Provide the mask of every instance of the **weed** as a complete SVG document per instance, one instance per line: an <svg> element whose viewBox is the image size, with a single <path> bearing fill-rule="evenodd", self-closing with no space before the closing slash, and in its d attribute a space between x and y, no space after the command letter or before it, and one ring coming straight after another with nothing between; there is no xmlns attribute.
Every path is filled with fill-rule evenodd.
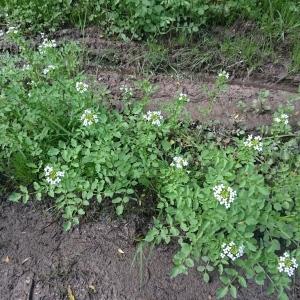
<svg viewBox="0 0 300 300"><path fill-rule="evenodd" d="M136 83L142 94L141 101L132 101L133 91L122 86L122 98L126 103L124 113L110 110L105 104L105 99L92 89L92 83L79 72L79 65L81 52L75 44L67 44L56 48L56 42L45 37L37 51L31 49L18 30L11 28L7 36L19 45L20 53L14 57L6 56L1 60L0 79L1 94L0 101L0 160L1 172L7 177L19 184L9 198L13 202L36 200L52 201L63 217L65 231L79 223L82 215L89 213L89 207L112 203L118 216L131 208L138 209L154 194L156 209L153 225L144 238L136 256L143 260L142 245L178 242L178 250L173 259L172 277L186 272L195 265L207 283L212 270L218 275L223 286L215 292L220 299L229 293L233 298L237 298L237 286L247 287L247 280L252 279L259 285L268 284L268 293L278 295L279 299L287 299L286 292L296 274L300 256L300 233L299 224L300 202L300 141L299 132L293 132L289 122L289 112L284 107L275 113L273 124L258 135L251 134L232 137L230 143L222 144L214 132L204 135L203 131L191 130L187 121L177 122L189 98L183 94L178 94L166 114L159 111L144 111L154 87L146 80ZM219 72L214 90L210 91L211 104L217 101L226 87L229 75L225 72ZM20 177L28 177L28 182L18 182ZM267 96L263 92L259 101L263 103ZM14 168L9 164L14 160Z"/></svg>
<svg viewBox="0 0 300 300"><path fill-rule="evenodd" d="M293 73L299 73L300 71L300 43L296 43L293 48L292 51L292 60L291 64L290 69Z"/></svg>
<svg viewBox="0 0 300 300"><path fill-rule="evenodd" d="M253 100L252 106L251 106L254 111L259 114L262 114L266 112L271 110L271 107L269 101L269 91L265 90L261 91L260 91L257 98Z"/></svg>

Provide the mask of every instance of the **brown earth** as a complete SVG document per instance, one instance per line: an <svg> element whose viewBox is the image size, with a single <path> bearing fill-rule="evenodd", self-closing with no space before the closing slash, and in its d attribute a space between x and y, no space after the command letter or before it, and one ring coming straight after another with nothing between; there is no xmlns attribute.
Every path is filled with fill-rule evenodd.
<svg viewBox="0 0 300 300"><path fill-rule="evenodd" d="M93 27L85 30L84 33L74 29L65 29L55 33L54 37L59 41L74 40L82 45L86 50L86 58L84 66L85 71L94 77L101 85L109 90L114 105L118 108L122 106L120 100L120 85L125 84L133 88L135 97L139 100L140 94L137 85L138 81L147 78L155 87L149 107L151 109L162 109L166 104L170 103L175 96L182 92L188 95L191 101L186 107L192 119L205 123L213 121L219 125L228 128L237 127L252 130L260 126L270 124L272 120L272 115L279 106L286 106L290 103L296 108L291 118L291 124L298 126L300 108L300 96L297 92L300 85L300 75L294 76L288 76L284 65L268 63L261 72L255 72L251 78L237 78L238 71L231 75L229 87L213 104L212 112L207 111L210 102L205 89L212 90L215 76L178 67L178 60L180 61L180 57L176 58L173 69L178 68L180 72L162 72L155 70L145 73L149 64L145 55L147 49L143 43L127 42L127 43L112 39L108 40L103 37L99 29ZM263 106L256 103L261 90L269 90L269 96ZM169 54L171 62L173 56L178 54L178 49L171 50Z"/></svg>
<svg viewBox="0 0 300 300"><path fill-rule="evenodd" d="M38 207L12 204L2 201L0 207L0 300L49 300L72 299L68 293L68 287L77 300L93 299L102 300L151 300L194 300L215 299L215 292L220 283L214 277L209 284L204 283L197 271L191 270L188 275L183 275L171 280L169 273L172 263L172 256L176 250L174 246L162 246L155 248L144 264L141 271L139 262L134 263L134 257L136 253L136 237L140 230L140 224L136 217L129 217L125 220L114 219L98 213L93 221L85 222L70 232L63 232L62 227L52 213L39 205ZM264 289L254 284L250 284L248 288L239 290L239 299L250 300L259 300L276 299L276 297L269 297L264 293ZM299 287L294 286L291 292L291 299L299 299L300 293Z"/></svg>
<svg viewBox="0 0 300 300"><path fill-rule="evenodd" d="M123 42L119 40L104 38L99 28L91 27L81 31L77 29L61 29L51 36L56 39L59 44L72 40L83 46L85 50L84 70L99 82L101 86L109 91L108 97L114 106L120 109L123 105L119 100L121 95L120 86L125 83L134 89L134 97L138 99L140 95L137 85L138 81L147 78L155 87L155 91L152 96L149 108L164 110L164 106L169 103L181 92L186 93L192 101L186 106L192 120L198 120L205 123L213 122L222 127L231 128L240 128L251 130L271 123L273 114L278 107L292 104L295 108L294 113L290 116L291 124L299 127L300 101L300 95L298 91L300 84L300 74L292 76L287 73L287 69L284 58L281 63L268 62L261 68L247 77L239 77L240 72L234 70L231 74L228 90L220 95L218 99L213 103L211 112L206 109L211 105L205 89L211 90L215 79L213 75L199 71L195 72L189 65L184 66L180 65L182 48L168 49L168 59L171 63L171 70L153 69L147 55L148 48L144 43L130 42ZM0 51L16 51L15 46L7 43L0 38ZM261 90L269 90L269 96L263 105L258 102L259 94ZM39 43L38 37L34 43Z"/></svg>

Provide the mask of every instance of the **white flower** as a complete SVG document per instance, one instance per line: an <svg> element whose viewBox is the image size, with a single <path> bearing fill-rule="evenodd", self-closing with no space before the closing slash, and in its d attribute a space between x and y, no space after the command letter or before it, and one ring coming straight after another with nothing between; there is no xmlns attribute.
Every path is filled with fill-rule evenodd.
<svg viewBox="0 0 300 300"><path fill-rule="evenodd" d="M36 87L37 86L37 82L36 82L33 80L29 82L26 84L33 86L31 87Z"/></svg>
<svg viewBox="0 0 300 300"><path fill-rule="evenodd" d="M56 67L53 65L48 65L47 67L43 69L43 74L46 75L52 70L54 70Z"/></svg>
<svg viewBox="0 0 300 300"><path fill-rule="evenodd" d="M123 84L123 85L120 86L120 90L123 94L123 96L127 97L131 97L133 96L133 92L132 88L128 86Z"/></svg>
<svg viewBox="0 0 300 300"><path fill-rule="evenodd" d="M98 123L98 117L97 115L93 113L91 109L86 109L82 115L80 119L83 123L84 126L89 126L93 124Z"/></svg>
<svg viewBox="0 0 300 300"><path fill-rule="evenodd" d="M225 186L224 184L219 184L221 185L218 185L213 188L214 196L218 201L221 205L223 205L228 209L233 201L234 201L237 195L236 191L235 191L230 187Z"/></svg>
<svg viewBox="0 0 300 300"><path fill-rule="evenodd" d="M235 243L236 242L231 241L229 244L223 243L221 247L222 247L222 251L220 255L221 258L223 259L227 257L234 261L235 260L240 257L244 254L244 246L242 245L238 247Z"/></svg>
<svg viewBox="0 0 300 300"><path fill-rule="evenodd" d="M2 30L0 30L0 36L1 38L4 34L4 31Z"/></svg>
<svg viewBox="0 0 300 300"><path fill-rule="evenodd" d="M188 161L179 156L175 156L173 159L173 161L170 165L173 167L175 167L179 169L183 169L181 168L188 166Z"/></svg>
<svg viewBox="0 0 300 300"><path fill-rule="evenodd" d="M283 124L288 125L289 121L289 116L286 114L283 113L279 116L274 118L274 121L277 123L285 123Z"/></svg>
<svg viewBox="0 0 300 300"><path fill-rule="evenodd" d="M47 165L44 169L44 171L46 179L47 182L52 185L56 185L60 183L62 178L64 177L64 172L62 171L57 171L51 166Z"/></svg>
<svg viewBox="0 0 300 300"><path fill-rule="evenodd" d="M163 118L163 117L160 111L148 111L147 114L144 115L143 118L148 121L151 122L152 125L159 126L161 125Z"/></svg>
<svg viewBox="0 0 300 300"><path fill-rule="evenodd" d="M260 153L263 149L263 145L261 141L262 141L262 138L259 136L255 136L254 139L252 135L249 135L247 139L244 143L245 146L251 148L255 149L256 151L260 151Z"/></svg>
<svg viewBox="0 0 300 300"><path fill-rule="evenodd" d="M88 85L86 83L82 82L77 82L76 85L76 90L80 93L82 94L83 93L87 91L88 87Z"/></svg>
<svg viewBox="0 0 300 300"><path fill-rule="evenodd" d="M43 34L42 36L43 37L43 41L41 45L39 45L39 50L41 54L45 53L45 50L49 48L53 48L57 47L56 41L54 40L49 40L48 38L44 38Z"/></svg>
<svg viewBox="0 0 300 300"><path fill-rule="evenodd" d="M286 252L282 255L284 256L279 257L279 261L278 268L279 272L282 272L287 273L287 275L291 277L293 275L294 275L295 270L298 268L298 265L295 258L291 258L289 253L287 252Z"/></svg>
<svg viewBox="0 0 300 300"><path fill-rule="evenodd" d="M12 26L8 28L7 33L8 34L17 34L18 32L17 28L13 26Z"/></svg>
<svg viewBox="0 0 300 300"><path fill-rule="evenodd" d="M23 65L22 69L23 71L30 70L31 69L31 65L27 64Z"/></svg>
<svg viewBox="0 0 300 300"><path fill-rule="evenodd" d="M189 97L185 94L184 93L180 93L179 98L178 96L178 100L188 102L190 101Z"/></svg>
<svg viewBox="0 0 300 300"><path fill-rule="evenodd" d="M218 78L230 79L229 78L229 73L223 70L218 73Z"/></svg>

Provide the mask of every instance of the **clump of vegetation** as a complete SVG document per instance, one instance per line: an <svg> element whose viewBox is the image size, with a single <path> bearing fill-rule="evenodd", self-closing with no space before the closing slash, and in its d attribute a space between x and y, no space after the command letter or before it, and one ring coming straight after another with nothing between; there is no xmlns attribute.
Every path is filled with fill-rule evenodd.
<svg viewBox="0 0 300 300"><path fill-rule="evenodd" d="M20 55L2 55L0 77L0 171L20 186L8 197L12 201L51 201L64 218L64 228L68 230L80 222L80 217L88 212L91 206L101 206L110 201L115 207L117 215L121 215L130 207L147 206L147 195L155 196L155 220L143 242L157 244L178 241L179 249L174 258L173 276L186 272L195 265L207 283L210 279L210 272L216 271L223 285L216 293L220 299L228 293L237 298L237 286L247 287L247 279L254 279L259 286L267 283L269 294L275 293L281 299L287 299L286 292L294 278L300 259L300 230L299 225L300 203L300 133L293 132L289 122L289 113L282 108L274 115L274 124L260 133L232 137L230 143L223 143L218 137L207 139L205 130L199 128L191 130L187 121L177 122L189 98L183 94L178 94L173 105L169 107L167 116L159 111L143 112L154 87L145 80L139 86L143 95L139 101L133 100L133 91L125 85L121 87L124 106L122 113L110 109L104 96L99 95L92 85L79 71L80 49L72 43L57 47L56 42L45 37L36 50L30 48L15 28L10 28L7 35L19 45ZM219 85L218 96L225 86L229 75L224 71L217 79Z"/></svg>
<svg viewBox="0 0 300 300"><path fill-rule="evenodd" d="M295 1L278 0L274 1L264 0L249 1L245 0L234 0L214 1L210 0L192 1L170 0L161 1L155 0L103 0L99 1L85 0L66 0L58 1L52 0L48 1L36 0L4 0L3 18L7 18L12 22L17 22L27 28L31 28L35 30L48 29L53 29L62 24L75 24L82 27L88 24L97 24L106 29L109 33L138 38L148 34L160 35L171 30L183 33L197 33L203 25L225 25L233 22L238 18L253 20L268 34L273 38L284 39L288 35L296 35L299 28L299 3Z"/></svg>

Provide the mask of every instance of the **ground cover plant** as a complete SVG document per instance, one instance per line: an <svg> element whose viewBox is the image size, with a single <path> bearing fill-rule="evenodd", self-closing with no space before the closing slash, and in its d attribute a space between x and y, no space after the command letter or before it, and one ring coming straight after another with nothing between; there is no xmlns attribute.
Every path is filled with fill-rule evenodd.
<svg viewBox="0 0 300 300"><path fill-rule="evenodd" d="M300 28L299 18L300 14L300 1L269 0L241 1L232 0L220 1L205 0L199 1L186 1L176 0L160 1L156 0L100 1L79 0L47 1L33 0L29 1L17 0L1 0L0 23L20 26L28 33L32 33L54 31L59 28L73 26L80 28L84 34L85 28L89 25L98 25L104 34L121 37L124 41L133 40L150 40L149 49L144 59L151 63L144 65L156 71L177 69L177 65L170 64L166 55L168 50L164 48L167 38L172 40L170 49L178 48L178 44L185 46L173 55L178 58L178 67L185 69L186 64L191 71L213 72L216 67L220 69L220 64L234 70L238 68L245 70L242 76L249 76L255 71L259 73L261 69L269 68L269 63L277 64L282 62L288 74L296 75L299 71L299 52L298 39ZM161 44L157 45L151 42L153 38L162 40ZM216 35L216 30L222 33Z"/></svg>
<svg viewBox="0 0 300 300"><path fill-rule="evenodd" d="M128 0L122 1L114 0L104 1L76 0L50 1L32 0L28 1L20 0L2 0L2 18L22 24L26 29L31 28L35 30L48 29L54 30L57 26L70 23L82 26L89 24L101 25L107 32L137 38L150 34L158 35L170 31L186 32L187 33L198 32L203 25L222 25L231 23L238 18L255 21L268 34L273 38L283 39L290 35L297 35L299 28L299 1L285 1L281 0L271 1L267 0L245 1L230 0L220 1L206 0L196 1L166 0L162 1L154 0Z"/></svg>
<svg viewBox="0 0 300 300"><path fill-rule="evenodd" d="M1 58L0 84L1 88L0 101L0 172L7 180L7 184L15 187L9 198L13 202L50 201L63 218L65 230L70 230L91 207L113 204L118 216L140 207L149 209L149 198L156 218L141 245L177 242L179 249L173 259L174 264L172 276L176 276L195 266L207 283L211 272L218 274L223 286L216 293L220 299L228 293L237 298L237 286L246 287L250 278L260 285L266 285L270 294L274 293L281 299L288 299L286 292L296 275L300 257L300 230L299 226L300 198L299 182L300 174L299 132L292 130L288 119L293 107L281 107L274 115L273 124L257 132L232 136L226 144L217 136L208 135L210 129L203 126L191 129L183 107L189 100L185 94L179 93L171 106L166 107L166 112L144 111L154 87L147 80L137 83L143 95L137 102L130 87L121 86L123 107L122 113L110 108L107 100L108 94L98 90L80 71L81 50L75 43L69 43L58 47L56 41L42 35L40 43L34 50L17 29L10 27L5 35L19 45L19 53L15 55L3 54ZM223 70L216 79L215 92L211 92L212 102L226 87L229 75Z"/></svg>

